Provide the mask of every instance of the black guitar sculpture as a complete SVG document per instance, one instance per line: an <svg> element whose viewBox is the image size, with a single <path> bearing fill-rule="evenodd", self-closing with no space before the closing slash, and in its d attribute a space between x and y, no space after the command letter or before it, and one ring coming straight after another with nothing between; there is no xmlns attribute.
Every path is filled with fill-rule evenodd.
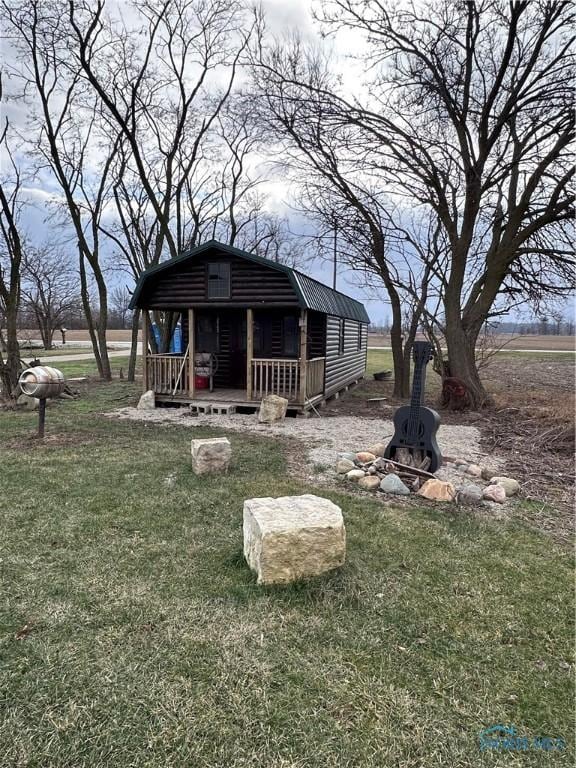
<svg viewBox="0 0 576 768"><path fill-rule="evenodd" d="M438 469L443 461L435 436L440 423L440 417L435 411L422 405L425 385L426 364L432 359L432 345L428 342L414 342L413 353L415 367L413 377L411 405L398 408L394 416L395 432L384 453L384 457L402 463L420 467L432 473Z"/></svg>

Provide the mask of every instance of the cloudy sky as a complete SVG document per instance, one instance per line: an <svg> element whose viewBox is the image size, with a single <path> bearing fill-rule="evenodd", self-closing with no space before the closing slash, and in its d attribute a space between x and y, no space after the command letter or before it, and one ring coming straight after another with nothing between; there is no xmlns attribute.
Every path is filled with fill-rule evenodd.
<svg viewBox="0 0 576 768"><path fill-rule="evenodd" d="M25 177L24 190L27 204L23 210L22 219L26 233L31 242L38 245L55 241L70 251L72 260L76 258L74 252L75 237L71 227L55 220L52 203L61 198L61 191L53 176L47 170ZM303 0L263 0L269 34L280 37L295 30L304 40L319 41L318 28L312 14L312 4ZM269 158L263 156L260 160L266 176L262 189L266 200L266 207L269 211L289 217L291 230L295 233L307 235L314 229L302 214L294 211L295 201L283 175L273 171L268 163ZM26 137L30 104L14 97L19 88L18 83L10 77L11 66L17 66L15 52L8 40L2 39L0 54L8 73L4 77L4 100L2 104L2 113L21 136ZM341 264L338 271L338 289L364 301L374 322L381 322L389 315L384 292L366 290L358 285L350 271ZM323 43L331 48L338 59L344 61L361 48L360 35L348 32ZM327 284L332 284L332 264L316 261L306 265L305 271ZM361 74L358 64L349 60L343 68L343 87L357 88ZM13 136L12 145L20 165L25 168L29 165L27 157L17 136ZM109 280L114 284L125 284L131 287L131 279L126 275L111 272ZM130 12L128 2L109 0L108 7L120 10L124 16ZM2 176L10 173L10 167L5 155L0 155Z"/></svg>
<svg viewBox="0 0 576 768"><path fill-rule="evenodd" d="M269 35L281 37L295 30L305 40L329 46L332 50L339 70L342 74L342 87L350 94L357 94L362 87L363 73L360 65L353 56L363 50L364 40L359 32L341 31L333 38L321 41L318 26L312 17L311 2L304 0L263 0ZM50 217L50 202L61 194L53 177L48 172L41 172L26 182L27 205L23 215L26 231L33 242L39 243L56 240L68 245L73 254L75 239L70 227L57 224ZM263 156L253 160L256 164L261 163L267 180L262 186L268 211L289 217L292 231L298 234L309 235L312 225L301 213L294 212L296 202L283 174L274 171L268 163L269 158ZM364 301L373 322L380 324L391 315L384 291L373 289L370 293L356 281L354 274L340 265L337 288ZM25 135L29 105L9 99L2 104L3 113ZM312 263L304 267L306 271L327 284L332 282L332 263ZM3 39L0 51L8 70L14 62L14 53L7 41ZM120 0L109 0L108 4L111 9L121 10L123 14L130 13L129 4ZM122 274L110 273L111 284L125 284L131 287L130 279ZM14 93L14 84L8 79L5 83L5 92ZM5 157L0 157L3 175L9 172ZM25 166L27 160L20 152L17 156Z"/></svg>

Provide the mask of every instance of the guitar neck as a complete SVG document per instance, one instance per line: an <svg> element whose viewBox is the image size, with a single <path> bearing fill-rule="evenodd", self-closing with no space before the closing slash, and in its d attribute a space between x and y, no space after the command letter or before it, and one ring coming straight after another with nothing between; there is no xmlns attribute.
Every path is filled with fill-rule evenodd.
<svg viewBox="0 0 576 768"><path fill-rule="evenodd" d="M426 370L426 362L421 362L416 365L414 372L412 390L411 403L410 408L414 416L418 416L419 409L423 402L425 386Z"/></svg>

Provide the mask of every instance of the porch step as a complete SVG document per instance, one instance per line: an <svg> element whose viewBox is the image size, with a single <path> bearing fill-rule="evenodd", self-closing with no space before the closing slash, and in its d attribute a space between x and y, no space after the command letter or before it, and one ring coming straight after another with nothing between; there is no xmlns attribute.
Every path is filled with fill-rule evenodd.
<svg viewBox="0 0 576 768"><path fill-rule="evenodd" d="M204 401L190 401L189 406L191 412L196 413L200 413L208 415L212 412L212 404L208 402Z"/></svg>
<svg viewBox="0 0 576 768"><path fill-rule="evenodd" d="M220 415L230 415L236 413L237 407L235 404L218 402L220 403L212 403L212 413Z"/></svg>
<svg viewBox="0 0 576 768"><path fill-rule="evenodd" d="M224 415L230 415L236 413L237 406L235 404L222 402L191 401L189 405L190 410L194 413Z"/></svg>

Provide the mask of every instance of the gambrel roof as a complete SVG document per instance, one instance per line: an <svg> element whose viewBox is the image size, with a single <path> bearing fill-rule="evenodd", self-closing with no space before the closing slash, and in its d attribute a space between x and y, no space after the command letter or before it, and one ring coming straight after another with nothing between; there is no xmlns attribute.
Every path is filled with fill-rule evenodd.
<svg viewBox="0 0 576 768"><path fill-rule="evenodd" d="M352 319L364 323L371 322L362 303L340 292L335 290L299 271L287 266L215 240L210 240L195 248L188 250L180 256L149 268L140 276L129 307L134 308L139 305L139 299L148 281L153 281L158 274L177 265L191 260L200 255L212 250L257 263L270 269L282 272L287 275L298 299L299 305L304 308L335 316Z"/></svg>

